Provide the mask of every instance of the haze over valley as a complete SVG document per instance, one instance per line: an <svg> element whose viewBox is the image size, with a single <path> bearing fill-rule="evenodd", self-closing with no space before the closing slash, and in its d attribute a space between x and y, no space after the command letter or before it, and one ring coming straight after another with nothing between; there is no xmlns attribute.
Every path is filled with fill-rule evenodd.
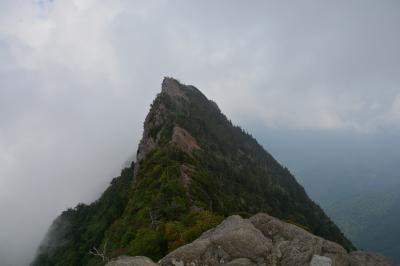
<svg viewBox="0 0 400 266"><path fill-rule="evenodd" d="M287 167L312 200L317 203L356 247L381 253L400 263L400 247L397 242L400 232L397 225L400 221L400 171L400 40L400 3L396 1L339 1L324 3L315 0L287 3L272 1L255 1L250 4L243 1L179 1L21 0L0 1L0 266L23 266L31 263L52 222L64 211L81 203L89 204L97 200L109 186L112 179L121 175L121 169L130 167L142 137L144 121L165 77L174 77L184 84L192 84L217 104L230 121L252 135L282 166ZM285 213L301 221L299 212ZM273 205L272 209L279 215L283 207ZM218 216L207 228L222 220Z"/></svg>

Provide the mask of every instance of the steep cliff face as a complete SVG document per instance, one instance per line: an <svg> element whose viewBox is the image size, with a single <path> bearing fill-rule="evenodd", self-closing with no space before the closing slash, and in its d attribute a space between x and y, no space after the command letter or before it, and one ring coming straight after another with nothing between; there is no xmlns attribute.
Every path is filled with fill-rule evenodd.
<svg viewBox="0 0 400 266"><path fill-rule="evenodd" d="M112 193L123 195L114 203L109 196L104 200L105 194L95 203L89 206L82 205L61 215L54 224L47 237L49 243L58 243L50 246L43 244L33 265L96 265L110 258L122 255L144 255L156 260L179 247L194 240L204 231L219 224L226 215L238 214L247 217L259 212L266 212L288 222L296 224L317 235L338 243L350 251L354 248L327 216L308 196L288 170L284 168L249 135L229 121L214 102L210 101L196 87L183 85L173 78L165 78L162 84L162 90L154 101L144 123L143 137L139 145L135 165L126 171L131 173L125 182L126 186ZM69 224L65 229L57 225L65 221ZM103 202L102 208L98 207L99 202Z"/></svg>

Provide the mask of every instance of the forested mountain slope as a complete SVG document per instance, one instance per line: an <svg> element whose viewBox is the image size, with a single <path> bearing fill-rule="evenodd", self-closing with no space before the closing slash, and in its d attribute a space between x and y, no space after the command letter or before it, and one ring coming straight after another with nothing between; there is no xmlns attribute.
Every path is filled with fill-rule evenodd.
<svg viewBox="0 0 400 266"><path fill-rule="evenodd" d="M265 212L291 223L296 224L317 235L336 242L350 250L354 248L337 227L314 202L310 199L289 170L283 167L250 135L231 123L219 109L215 103L209 100L194 86L186 86L171 78L165 78L162 84L162 91L155 99L145 120L143 136L138 148L136 163L122 172L121 176L115 179L99 200L89 206L81 204L75 208L65 212L55 220L40 248L33 265L97 265L104 260L121 255L143 255L157 260L178 247L194 240L204 231L219 224L226 215L238 214L247 217L259 212Z"/></svg>
<svg viewBox="0 0 400 266"><path fill-rule="evenodd" d="M367 250L378 252L390 257L396 262L400 262L400 244L398 240L400 235L400 197L399 193L400 187L397 186L387 190L364 192L359 194L333 203L327 209L332 217L344 231L348 237L352 239L357 247Z"/></svg>

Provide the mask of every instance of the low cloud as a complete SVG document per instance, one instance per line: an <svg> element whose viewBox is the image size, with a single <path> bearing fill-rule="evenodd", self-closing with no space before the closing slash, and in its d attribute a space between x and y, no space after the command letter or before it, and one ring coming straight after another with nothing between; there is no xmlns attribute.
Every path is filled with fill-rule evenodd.
<svg viewBox="0 0 400 266"><path fill-rule="evenodd" d="M341 1L323 4L317 1L305 1L289 4L270 1L241 2L223 1L99 1L93 0L77 1L39 1L7 0L0 3L0 210L6 216L0 220L0 265L26 265L52 220L62 210L81 201L89 202L97 197L112 177L117 175L124 162L134 154L141 135L142 124L152 99L160 90L162 76L173 76L188 84L193 84L218 103L223 111L237 123L252 119L267 127L295 129L353 130L359 132L390 132L399 130L400 104L400 37L398 33L400 4L395 1Z"/></svg>

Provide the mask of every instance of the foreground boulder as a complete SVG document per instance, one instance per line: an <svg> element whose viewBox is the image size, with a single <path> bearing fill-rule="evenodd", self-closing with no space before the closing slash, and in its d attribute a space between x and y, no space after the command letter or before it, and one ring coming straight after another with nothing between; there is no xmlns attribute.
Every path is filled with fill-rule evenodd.
<svg viewBox="0 0 400 266"><path fill-rule="evenodd" d="M159 266L159 265L155 263L150 259L146 257L141 256L131 257L126 256L122 256L110 261L110 262L105 265L108 266Z"/></svg>
<svg viewBox="0 0 400 266"><path fill-rule="evenodd" d="M236 259L246 259L257 264L273 264L273 244L271 240L267 238L248 220L243 219L238 215L228 217L225 221L215 228L206 232L195 241L174 251L161 260L161 265L177 265L177 262L184 262L185 264L204 265L222 265L231 262L233 263ZM244 264L241 262L236 262L229 265L253 265L251 264Z"/></svg>
<svg viewBox="0 0 400 266"><path fill-rule="evenodd" d="M293 265L300 266L304 265L323 266L349 266L368 265L393 265L386 258L363 252L353 252L349 254L344 248L335 243L316 236L299 227L282 221L266 214L258 214L248 219L243 219L239 216L231 216L214 229L207 231L197 240L174 251L161 260L162 265L211 265Z"/></svg>
<svg viewBox="0 0 400 266"><path fill-rule="evenodd" d="M196 240L173 251L162 259L159 264L165 266L197 266L206 265L211 266L215 265L238 266L274 265L289 266L395 266L388 259L382 256L370 253L358 251L349 253L342 247L335 243L316 236L297 226L282 221L266 214L260 213L248 219L244 219L237 215L228 217L219 225L215 228L205 232ZM148 260L139 263L141 257L125 257L122 259L111 262L106 266L120 266L124 265L137 266L151 266L156 264Z"/></svg>
<svg viewBox="0 0 400 266"><path fill-rule="evenodd" d="M165 266L197 266L206 265L211 266L215 265L238 266L265 266L269 265L294 266L395 266L388 259L382 256L366 252L358 251L348 253L344 248L335 243L316 236L301 228L260 212L249 219L244 219L237 215L230 216L215 228L205 232L197 239L191 243L177 249L163 258L158 264ZM147 258L141 257L125 257L108 263L107 266L150 266L157 265Z"/></svg>

